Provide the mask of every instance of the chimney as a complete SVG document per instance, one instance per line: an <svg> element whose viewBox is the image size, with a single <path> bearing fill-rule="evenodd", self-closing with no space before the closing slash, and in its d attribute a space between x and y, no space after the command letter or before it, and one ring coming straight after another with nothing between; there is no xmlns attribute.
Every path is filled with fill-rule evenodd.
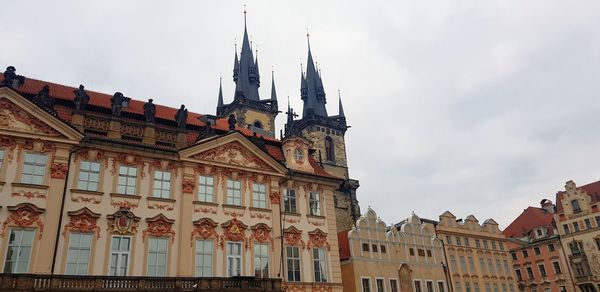
<svg viewBox="0 0 600 292"><path fill-rule="evenodd" d="M543 209L547 211L545 212L551 213L549 214L554 214L555 212L555 206L552 201L547 199L544 199L540 202L542 210Z"/></svg>

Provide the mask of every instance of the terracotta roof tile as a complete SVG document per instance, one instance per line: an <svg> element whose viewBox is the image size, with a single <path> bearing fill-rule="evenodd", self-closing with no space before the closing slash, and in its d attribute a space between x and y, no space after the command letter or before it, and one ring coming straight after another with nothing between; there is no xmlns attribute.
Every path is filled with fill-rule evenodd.
<svg viewBox="0 0 600 292"><path fill-rule="evenodd" d="M577 187L577 189L581 189L585 191L591 198L591 202L592 204L596 202L600 201L600 181L598 181L583 186ZM556 201L557 213L559 213L563 212L562 201L565 191L561 191L556 193Z"/></svg>
<svg viewBox="0 0 600 292"><path fill-rule="evenodd" d="M552 226L553 214L541 208L532 207L528 207L502 232L508 237L513 237L517 238L527 236L535 227L542 226ZM549 228L549 235L553 234L553 228Z"/></svg>

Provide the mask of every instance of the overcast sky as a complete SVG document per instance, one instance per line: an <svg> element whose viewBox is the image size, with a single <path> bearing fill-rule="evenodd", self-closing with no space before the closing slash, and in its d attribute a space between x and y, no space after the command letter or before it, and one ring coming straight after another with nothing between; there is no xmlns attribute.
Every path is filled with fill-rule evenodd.
<svg viewBox="0 0 600 292"><path fill-rule="evenodd" d="M337 88L341 90L347 120L351 126L346 135L351 176L361 181L358 196L363 212L371 205L388 225L403 220L413 211L422 217L435 219L447 209L460 218L473 214L481 221L492 216L504 228L528 205L538 206L542 198L555 199L555 192L564 189L564 182L573 179L579 186L600 179L600 16L600 2L596 1L282 1L247 1L248 30L259 58L263 98L269 98L271 68L275 71L276 87L282 109L288 95L297 113L302 109L299 95L300 65L307 58L306 29L310 31L312 52L321 68L330 114L337 114ZM215 114L219 75L223 76L225 103L232 101L234 84L231 79L235 38L240 44L243 34L243 3L238 1L36 1L10 1L2 4L0 11L0 67L14 65L20 75L73 86L84 84L88 89L113 94L116 90L137 99L153 98L156 103L177 106L184 102L192 111ZM279 115L277 128L282 129L285 117Z"/></svg>

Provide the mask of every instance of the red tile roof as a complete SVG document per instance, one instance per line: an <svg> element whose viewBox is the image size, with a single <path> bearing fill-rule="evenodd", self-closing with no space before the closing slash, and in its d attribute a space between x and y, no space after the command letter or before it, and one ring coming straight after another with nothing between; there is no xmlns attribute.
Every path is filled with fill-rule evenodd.
<svg viewBox="0 0 600 292"><path fill-rule="evenodd" d="M577 187L577 189L581 189L587 193L591 198L591 204L593 204L600 201L600 181L598 181L583 186ZM563 212L562 201L563 197L566 192L565 191L561 191L556 193L556 207L557 207L556 211L557 213L561 213Z"/></svg>
<svg viewBox="0 0 600 292"><path fill-rule="evenodd" d="M338 241L340 257L340 260L346 260L350 258L351 256L349 244L348 233L350 231L343 231L338 233Z"/></svg>
<svg viewBox="0 0 600 292"><path fill-rule="evenodd" d="M541 208L532 207L528 207L503 231L504 235L508 237L518 238L528 236L531 231L535 228L539 226L552 226L553 214ZM549 235L553 234L553 228L548 228L548 233Z"/></svg>

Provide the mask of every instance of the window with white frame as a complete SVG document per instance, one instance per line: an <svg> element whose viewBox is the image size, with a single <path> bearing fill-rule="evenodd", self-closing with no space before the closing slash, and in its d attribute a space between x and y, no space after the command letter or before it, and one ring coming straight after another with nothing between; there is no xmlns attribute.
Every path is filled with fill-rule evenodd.
<svg viewBox="0 0 600 292"><path fill-rule="evenodd" d="M80 164L79 175L78 181L77 188L81 190L93 191L97 191L98 189L100 173L100 162L87 161L83 160Z"/></svg>
<svg viewBox="0 0 600 292"><path fill-rule="evenodd" d="M170 197L171 185L171 172L158 170L154 172L154 181L153 196L157 198L163 198L167 199Z"/></svg>
<svg viewBox="0 0 600 292"><path fill-rule="evenodd" d="M25 153L23 169L22 172L21 183L42 185L44 182L45 173L48 160L47 154L31 153Z"/></svg>
<svg viewBox="0 0 600 292"><path fill-rule="evenodd" d="M286 261L287 277L287 281L292 282L299 282L301 281L300 258L300 254L299 247L295 246L286 246Z"/></svg>
<svg viewBox="0 0 600 292"><path fill-rule="evenodd" d="M440 281L437 282L438 286L438 292L445 292L445 289L444 282Z"/></svg>
<svg viewBox="0 0 600 292"><path fill-rule="evenodd" d="M313 258L314 276L315 282L327 282L327 273L326 258L325 260L326 255L325 250L322 248L317 248L313 249ZM381 279L382 281L382 285L383 283L383 279Z"/></svg>
<svg viewBox="0 0 600 292"><path fill-rule="evenodd" d="M414 286L415 292L422 292L421 285L421 284L420 280L414 280Z"/></svg>
<svg viewBox="0 0 600 292"><path fill-rule="evenodd" d="M485 288L486 292L491 292L491 288L490 283L485 283Z"/></svg>
<svg viewBox="0 0 600 292"><path fill-rule="evenodd" d="M309 209L310 215L320 216L321 215L321 211L320 194L316 192L310 192L309 195Z"/></svg>
<svg viewBox="0 0 600 292"><path fill-rule="evenodd" d="M128 264L130 256L130 249L131 237L127 236L120 236L116 235L112 237L111 252L109 270L109 276L128 276Z"/></svg>
<svg viewBox="0 0 600 292"><path fill-rule="evenodd" d="M227 204L241 206L241 182L237 180L227 180Z"/></svg>
<svg viewBox="0 0 600 292"><path fill-rule="evenodd" d="M294 159L297 161L302 161L304 156L304 151L302 149L298 148L296 148L294 152Z"/></svg>
<svg viewBox="0 0 600 292"><path fill-rule="evenodd" d="M8 245L3 272L6 273L28 273L29 271L28 267L32 248L35 231L32 229L11 229L10 232Z"/></svg>
<svg viewBox="0 0 600 292"><path fill-rule="evenodd" d="M214 202L214 178L211 176L199 176L198 195L198 200L202 202Z"/></svg>
<svg viewBox="0 0 600 292"><path fill-rule="evenodd" d="M461 292L463 291L462 288L461 282L457 281L455 283L455 288L456 292Z"/></svg>
<svg viewBox="0 0 600 292"><path fill-rule="evenodd" d="M473 282L474 287L474 291L476 292L480 292L480 289L479 282Z"/></svg>
<svg viewBox="0 0 600 292"><path fill-rule="evenodd" d="M254 244L254 273L255 277L260 278L269 278L269 254L268 244Z"/></svg>
<svg viewBox="0 0 600 292"><path fill-rule="evenodd" d="M93 238L93 233L86 233L72 232L69 237L69 247L66 266L65 274L70 275L88 275L89 259L90 259L92 238Z"/></svg>
<svg viewBox="0 0 600 292"><path fill-rule="evenodd" d="M227 242L227 265L228 277L241 276L242 264L242 255L241 257L242 246L241 242Z"/></svg>
<svg viewBox="0 0 600 292"><path fill-rule="evenodd" d="M134 195L136 191L137 167L131 166L127 166L121 165L119 168L119 172L117 189L117 193L121 194Z"/></svg>
<svg viewBox="0 0 600 292"><path fill-rule="evenodd" d="M362 291L365 292L371 292L370 281L370 279L368 278L362 278L361 281L362 287Z"/></svg>
<svg viewBox="0 0 600 292"><path fill-rule="evenodd" d="M266 186L265 184L253 183L253 206L256 208L267 208L266 191Z"/></svg>
<svg viewBox="0 0 600 292"><path fill-rule="evenodd" d="M427 281L426 284L427 292L434 292L434 288L433 281Z"/></svg>
<svg viewBox="0 0 600 292"><path fill-rule="evenodd" d="M397 280L395 279L390 279L390 284L391 292L397 292L399 291L398 284Z"/></svg>
<svg viewBox="0 0 600 292"><path fill-rule="evenodd" d="M2 149L0 149L0 167L2 166L4 159L5 151Z"/></svg>
<svg viewBox="0 0 600 292"><path fill-rule="evenodd" d="M384 285L384 279L380 278L376 278L376 291L379 292L385 292Z"/></svg>
<svg viewBox="0 0 600 292"><path fill-rule="evenodd" d="M164 238L150 237L148 240L148 249L147 272L147 276L151 276L162 277L166 276L167 266L167 254L168 238Z"/></svg>
<svg viewBox="0 0 600 292"><path fill-rule="evenodd" d="M297 212L296 205L296 195L295 190L291 189L285 189L283 201L284 207L284 212L289 213L295 213Z"/></svg>
<svg viewBox="0 0 600 292"><path fill-rule="evenodd" d="M465 292L471 292L471 286L470 282L465 282Z"/></svg>
<svg viewBox="0 0 600 292"><path fill-rule="evenodd" d="M196 240L195 267L195 273L196 277L212 277L213 255L213 240Z"/></svg>

